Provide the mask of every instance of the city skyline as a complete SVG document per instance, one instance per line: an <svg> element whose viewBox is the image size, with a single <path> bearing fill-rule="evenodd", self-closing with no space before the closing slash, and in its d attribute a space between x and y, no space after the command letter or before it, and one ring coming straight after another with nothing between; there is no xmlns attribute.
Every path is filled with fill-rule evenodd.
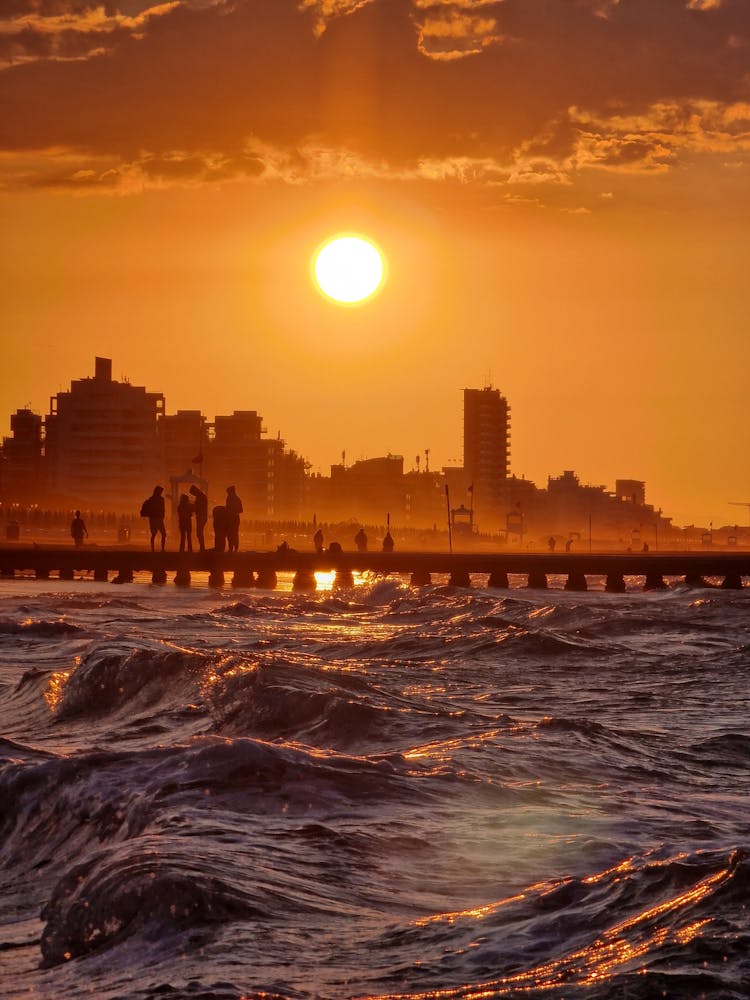
<svg viewBox="0 0 750 1000"><path fill-rule="evenodd" d="M210 419L198 408L168 412L163 392L112 377L112 358L94 357L93 372L72 381L68 389L52 396L45 416L21 407L10 416L11 434L0 443L0 503L129 513L138 506L140 495L153 481L167 483L173 508L186 484L198 482L213 494L231 479L247 498L247 512L257 519L294 521L320 514L324 520L357 520L377 523L386 510L407 527L436 525L443 520L445 500L451 505L451 517L467 518L470 531L519 539L530 532L555 533L564 538L577 538L594 520L605 537L624 539L654 532L654 540L687 527L674 522L672 515L657 503L647 503L645 481L619 477L611 485L583 483L571 468L546 476L546 484L516 476L510 468L511 405L497 388L463 388L463 463L430 469L430 449L407 464L399 453L348 461L344 451L327 475L318 473L280 434L268 437L262 414L248 408ZM731 523L715 525L731 533Z"/></svg>
<svg viewBox="0 0 750 1000"><path fill-rule="evenodd" d="M0 200L5 236L0 252L4 357L0 410L7 415L28 404L38 413L100 354L115 358L115 374L164 391L170 412L195 406L214 415L252 407L317 469L397 450L409 464L428 447L435 468L462 460L461 387L497 385L514 407L510 470L535 482L573 467L584 482L612 484L621 475L648 482L649 496L680 524L746 523L745 512L729 503L750 501L749 430L742 412L750 367L746 294L750 200L750 10L739 0L579 0L476 2L465 0L330 0L115 2L103 10L85 0L69 5L18 0L0 18L0 99L5 113L0 148ZM379 296L359 308L343 308L321 297L311 278L311 255L332 233L362 231L383 249L389 272Z"/></svg>

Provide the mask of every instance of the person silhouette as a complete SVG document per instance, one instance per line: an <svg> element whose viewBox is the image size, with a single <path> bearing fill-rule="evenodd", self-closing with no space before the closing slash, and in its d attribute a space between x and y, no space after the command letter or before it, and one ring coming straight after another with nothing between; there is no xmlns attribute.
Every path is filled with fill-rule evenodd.
<svg viewBox="0 0 750 1000"><path fill-rule="evenodd" d="M214 537L214 550L218 552L224 552L226 547L227 535L227 515L225 506L220 505L213 508L212 514Z"/></svg>
<svg viewBox="0 0 750 1000"><path fill-rule="evenodd" d="M383 539L382 546L382 551L387 553L393 552L394 548L394 541L389 529Z"/></svg>
<svg viewBox="0 0 750 1000"><path fill-rule="evenodd" d="M84 541L84 536L88 536L88 531L82 518L80 510L76 510L74 518L71 523L70 532L76 546L82 546Z"/></svg>
<svg viewBox="0 0 750 1000"><path fill-rule="evenodd" d="M321 554L324 548L324 537L321 529L319 527L313 537L314 544L316 553Z"/></svg>
<svg viewBox="0 0 750 1000"><path fill-rule="evenodd" d="M239 496L237 495L235 486L229 486L227 489L227 498L225 503L226 511L226 535L229 551L238 552L239 546L240 514L243 513L243 505Z"/></svg>
<svg viewBox="0 0 750 1000"><path fill-rule="evenodd" d="M553 535L548 538L548 547L550 552L554 552L556 545L556 540Z"/></svg>
<svg viewBox="0 0 750 1000"><path fill-rule="evenodd" d="M179 552L184 552L186 547L188 552L192 552L192 517L194 508L187 494L181 494L177 508L178 524L180 533Z"/></svg>
<svg viewBox="0 0 750 1000"><path fill-rule="evenodd" d="M190 486L189 492L193 497L193 503L195 518L196 536L200 552L205 551L205 544L204 531L208 518L208 499L206 494L194 484Z"/></svg>
<svg viewBox="0 0 750 1000"><path fill-rule="evenodd" d="M354 540L356 547L359 552L367 552L368 537L361 526L359 530L355 536Z"/></svg>
<svg viewBox="0 0 750 1000"><path fill-rule="evenodd" d="M151 552L155 549L155 537L157 533L161 535L161 552L165 550L166 531L165 524L165 503L163 495L163 486L157 485L154 489L152 495L145 500L141 508L141 516L149 518Z"/></svg>

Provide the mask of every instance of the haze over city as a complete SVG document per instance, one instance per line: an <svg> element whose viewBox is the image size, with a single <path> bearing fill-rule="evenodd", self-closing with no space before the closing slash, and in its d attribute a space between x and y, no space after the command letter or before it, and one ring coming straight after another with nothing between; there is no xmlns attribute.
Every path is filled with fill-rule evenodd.
<svg viewBox="0 0 750 1000"><path fill-rule="evenodd" d="M492 383L513 405L511 471L540 482L569 468L596 485L627 476L647 481L649 498L682 524L745 522L745 512L728 502L750 500L749 431L741 409L748 388L747 318L750 11L742 0L615 0L470 2L466 0L210 2L89 4L15 1L0 18L2 274L3 370L0 405L3 420L20 405L45 413L51 396L88 371L94 354L117 358L114 374L165 393L168 412L196 406L210 414L250 408L323 473L345 452L350 460L397 452L410 459L429 447L434 468L461 460L461 389ZM320 293L311 275L311 257L322 241L339 232L362 232L382 249L388 272L379 294L358 307L343 307Z"/></svg>

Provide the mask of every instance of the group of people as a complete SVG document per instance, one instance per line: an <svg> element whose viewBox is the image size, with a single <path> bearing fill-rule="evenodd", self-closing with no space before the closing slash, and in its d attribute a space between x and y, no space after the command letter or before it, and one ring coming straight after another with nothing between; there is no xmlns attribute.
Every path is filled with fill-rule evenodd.
<svg viewBox="0 0 750 1000"><path fill-rule="evenodd" d="M368 539L367 535L361 526L353 539L358 552L368 552ZM324 536L322 530L318 528L313 537L313 541L316 553L321 554L325 551L324 546ZM382 548L382 552L393 552L394 548L394 540L388 527L386 534L383 539ZM340 551L340 543L332 542L329 546L329 551Z"/></svg>
<svg viewBox="0 0 750 1000"><path fill-rule="evenodd" d="M179 552L193 552L192 530L194 516L196 537L199 551L205 552L205 530L208 519L208 496L194 483L187 492L180 495L176 512L180 537ZM243 512L243 502L236 492L236 486L227 486L225 504L213 507L212 518L214 537L214 551L239 552L240 516ZM167 531L165 522L166 506L163 487L158 484L141 506L140 515L148 519L151 551L156 551L156 538L160 538L161 552L165 551ZM70 532L76 546L82 546L88 533L80 511L76 509ZM353 539L358 552L368 552L368 537L361 526ZM319 527L312 538L317 553L325 552L323 532ZM382 542L382 552L394 551L394 541L388 528ZM329 552L342 551L339 543L333 541L329 546ZM286 543L282 543L278 551L288 550Z"/></svg>
<svg viewBox="0 0 750 1000"><path fill-rule="evenodd" d="M205 529L208 519L208 499L206 493L193 484L187 494L181 494L177 507L177 518L180 537L179 552L192 552L192 520L195 515L196 538L200 552L205 551ZM243 512L242 499L237 495L235 486L229 486L226 491L227 497L224 505L215 506L212 511L214 538L214 550L219 551L239 551L240 516ZM158 534L161 541L161 551L165 550L166 537L164 488L156 485L152 494L144 502L141 508L141 516L149 519L151 551L155 551L155 541Z"/></svg>

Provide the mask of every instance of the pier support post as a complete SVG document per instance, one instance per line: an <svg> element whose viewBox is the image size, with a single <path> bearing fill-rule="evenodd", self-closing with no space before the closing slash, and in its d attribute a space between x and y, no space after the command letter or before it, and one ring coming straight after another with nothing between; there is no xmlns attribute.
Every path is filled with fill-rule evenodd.
<svg viewBox="0 0 750 1000"><path fill-rule="evenodd" d="M94 571L94 575L93 577L95 582L108 582L108 569L96 568Z"/></svg>
<svg viewBox="0 0 750 1000"><path fill-rule="evenodd" d="M208 586L214 589L220 589L224 586L225 580L224 571L220 568L212 568L209 573Z"/></svg>
<svg viewBox="0 0 750 1000"><path fill-rule="evenodd" d="M617 572L607 574L605 585L605 591L609 593L624 593L626 589L624 577L622 573L615 573Z"/></svg>
<svg viewBox="0 0 750 1000"><path fill-rule="evenodd" d="M503 571L493 571L489 576L487 584L489 588L500 589L509 589L509 581L507 572Z"/></svg>
<svg viewBox="0 0 750 1000"><path fill-rule="evenodd" d="M431 586L431 574L425 570L416 570L411 574L410 585L414 587Z"/></svg>
<svg viewBox="0 0 750 1000"><path fill-rule="evenodd" d="M344 568L345 569L337 569L335 575L333 585L334 589L343 588L352 588L354 585L352 570Z"/></svg>
<svg viewBox="0 0 750 1000"><path fill-rule="evenodd" d="M119 570L117 574L112 581L113 584L118 584L133 583L133 570L124 568Z"/></svg>
<svg viewBox="0 0 750 1000"><path fill-rule="evenodd" d="M3 568L0 572L0 577L7 579L13 579L15 576L15 569L11 568Z"/></svg>
<svg viewBox="0 0 750 1000"><path fill-rule="evenodd" d="M684 582L686 586L697 588L710 588L712 585L706 581L704 577L696 573L689 573L685 575Z"/></svg>
<svg viewBox="0 0 750 1000"><path fill-rule="evenodd" d="M721 586L722 589L742 589L742 576L738 573L730 573L725 576Z"/></svg>
<svg viewBox="0 0 750 1000"><path fill-rule="evenodd" d="M568 574L564 589L568 591L584 592L587 591L587 583L585 574L579 571L572 570Z"/></svg>
<svg viewBox="0 0 750 1000"><path fill-rule="evenodd" d="M256 581L256 587L261 589L270 590L276 589L277 585L277 575L275 569L262 568L264 569L259 570Z"/></svg>
<svg viewBox="0 0 750 1000"><path fill-rule="evenodd" d="M544 572L533 571L528 574L527 587L530 589L548 589L547 577Z"/></svg>
<svg viewBox="0 0 750 1000"><path fill-rule="evenodd" d="M298 569L295 574L292 587L293 591L314 591L318 588L313 570L303 569Z"/></svg>
<svg viewBox="0 0 750 1000"><path fill-rule="evenodd" d="M158 585L162 585L167 583L167 572L163 569L154 569L152 572L152 584Z"/></svg>
<svg viewBox="0 0 750 1000"><path fill-rule="evenodd" d="M182 587L190 587L191 583L191 575L189 570L184 567L179 567L174 578L174 585Z"/></svg>
<svg viewBox="0 0 750 1000"><path fill-rule="evenodd" d="M662 574L658 572L651 571L645 574L644 591L659 590L663 590L667 588L667 586Z"/></svg>
<svg viewBox="0 0 750 1000"><path fill-rule="evenodd" d="M471 588L471 578L469 573L464 570L454 570L451 573L448 583L449 586L465 588Z"/></svg>
<svg viewBox="0 0 750 1000"><path fill-rule="evenodd" d="M49 570L45 568L37 568L35 571L35 579L45 580L49 579Z"/></svg>
<svg viewBox="0 0 750 1000"><path fill-rule="evenodd" d="M252 570L241 567L237 567L234 571L231 582L231 586L236 589L249 589L255 586L255 579Z"/></svg>
<svg viewBox="0 0 750 1000"><path fill-rule="evenodd" d="M69 568L59 569L58 573L59 579L62 580L69 581L74 579L74 570Z"/></svg>

